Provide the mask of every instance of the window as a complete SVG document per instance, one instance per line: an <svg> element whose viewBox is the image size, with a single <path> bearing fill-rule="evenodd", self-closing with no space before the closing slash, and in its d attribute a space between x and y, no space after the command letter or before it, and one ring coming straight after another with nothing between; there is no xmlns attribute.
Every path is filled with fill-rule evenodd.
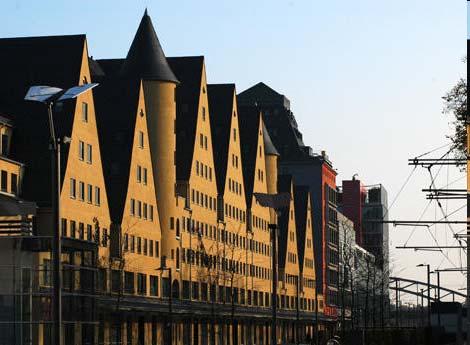
<svg viewBox="0 0 470 345"><path fill-rule="evenodd" d="M149 220L152 221L153 221L153 216L154 218L153 213L153 205L149 205L149 212L148 210L149 214Z"/></svg>
<svg viewBox="0 0 470 345"><path fill-rule="evenodd" d="M237 133L235 127L233 130L233 140L236 141L237 139Z"/></svg>
<svg viewBox="0 0 470 345"><path fill-rule="evenodd" d="M144 239L143 254L146 255L147 255L148 249L148 240L146 239Z"/></svg>
<svg viewBox="0 0 470 345"><path fill-rule="evenodd" d="M154 253L154 244L153 240L149 240L149 256L153 257Z"/></svg>
<svg viewBox="0 0 470 345"><path fill-rule="evenodd" d="M81 221L79 224L79 239L84 239L84 225Z"/></svg>
<svg viewBox="0 0 470 345"><path fill-rule="evenodd" d="M95 187L95 205L99 206L100 204L100 188L96 186Z"/></svg>
<svg viewBox="0 0 470 345"><path fill-rule="evenodd" d="M3 170L1 170L1 189L3 192L7 192L8 180L8 176L7 171Z"/></svg>
<svg viewBox="0 0 470 345"><path fill-rule="evenodd" d="M141 183L142 179L142 168L139 164L137 167L137 182L140 183Z"/></svg>
<svg viewBox="0 0 470 345"><path fill-rule="evenodd" d="M159 241L155 241L155 257L159 257Z"/></svg>
<svg viewBox="0 0 470 345"><path fill-rule="evenodd" d="M203 148L204 146L204 137L202 133L200 135L200 147Z"/></svg>
<svg viewBox="0 0 470 345"><path fill-rule="evenodd" d="M70 222L70 236L73 238L77 237L76 236L76 222L72 220Z"/></svg>
<svg viewBox="0 0 470 345"><path fill-rule="evenodd" d="M2 134L1 137L1 154L5 156L8 155L8 150L9 136L6 134Z"/></svg>
<svg viewBox="0 0 470 345"><path fill-rule="evenodd" d="M18 178L17 174L13 174L12 172L11 177L11 193L16 194L18 193Z"/></svg>
<svg viewBox="0 0 470 345"><path fill-rule="evenodd" d="M76 197L76 180L74 178L70 178L70 198L75 199Z"/></svg>
<svg viewBox="0 0 470 345"><path fill-rule="evenodd" d="M137 203L137 217L140 218L142 217L142 203L143 202L139 201Z"/></svg>
<svg viewBox="0 0 470 345"><path fill-rule="evenodd" d="M93 186L90 184L88 184L87 187L87 202L91 204L93 200L92 194L93 192Z"/></svg>
<svg viewBox="0 0 470 345"><path fill-rule="evenodd" d="M87 224L87 226L86 237L87 241L91 241L92 239L92 226L91 224Z"/></svg>
<svg viewBox="0 0 470 345"><path fill-rule="evenodd" d="M137 253L140 254L142 253L142 239L141 237L137 237Z"/></svg>
<svg viewBox="0 0 470 345"><path fill-rule="evenodd" d="M79 141L79 150L78 155L79 153L79 159L83 161L85 156L85 143L83 141Z"/></svg>
<svg viewBox="0 0 470 345"><path fill-rule="evenodd" d="M143 184L146 185L147 185L147 168L143 168Z"/></svg>
<svg viewBox="0 0 470 345"><path fill-rule="evenodd" d="M144 133L141 131L139 131L138 140L139 148L143 148L144 146Z"/></svg>
<svg viewBox="0 0 470 345"><path fill-rule="evenodd" d="M208 147L208 137L206 136L204 136L204 147L207 151Z"/></svg>
<svg viewBox="0 0 470 345"><path fill-rule="evenodd" d="M79 199L80 201L84 201L85 197L85 186L84 182L80 181L79 184Z"/></svg>
<svg viewBox="0 0 470 345"><path fill-rule="evenodd" d="M198 282L192 282L192 299L197 300L199 299L199 289Z"/></svg>
<svg viewBox="0 0 470 345"><path fill-rule="evenodd" d="M132 235L130 237L130 250L132 253L135 252L135 237L136 236Z"/></svg>
<svg viewBox="0 0 470 345"><path fill-rule="evenodd" d="M204 122L206 118L206 111L205 107L202 107L202 118Z"/></svg>
<svg viewBox="0 0 470 345"><path fill-rule="evenodd" d="M126 272L128 271L124 272L124 292L130 294L134 294L134 273L132 272Z"/></svg>
<svg viewBox="0 0 470 345"><path fill-rule="evenodd" d="M135 199L131 199L130 204L131 202L130 207L130 213L133 217L135 214Z"/></svg>
<svg viewBox="0 0 470 345"><path fill-rule="evenodd" d="M143 203L143 217L146 221L148 214L148 208L146 203Z"/></svg>
<svg viewBox="0 0 470 345"><path fill-rule="evenodd" d="M153 296L158 296L158 277L156 276L150 275L150 295Z"/></svg>
<svg viewBox="0 0 470 345"><path fill-rule="evenodd" d="M91 144L87 144L87 158L86 162L89 164L93 163L92 162L92 146Z"/></svg>
<svg viewBox="0 0 470 345"><path fill-rule="evenodd" d="M138 294L143 295L145 295L147 290L146 277L146 275L141 273L138 273L137 276L137 283L138 285L137 290Z"/></svg>
<svg viewBox="0 0 470 345"><path fill-rule="evenodd" d="M126 252L129 250L129 236L128 234L124 234L123 247L123 251Z"/></svg>
<svg viewBox="0 0 470 345"><path fill-rule="evenodd" d="M62 236L66 237L67 235L67 219L63 218L61 220L61 232Z"/></svg>
<svg viewBox="0 0 470 345"><path fill-rule="evenodd" d="M86 102L82 102L82 121L84 122L88 122L88 104Z"/></svg>

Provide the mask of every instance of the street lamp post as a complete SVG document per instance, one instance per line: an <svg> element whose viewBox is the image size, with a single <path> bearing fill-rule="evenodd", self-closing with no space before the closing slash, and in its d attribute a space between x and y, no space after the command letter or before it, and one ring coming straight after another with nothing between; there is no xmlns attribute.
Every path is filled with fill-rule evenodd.
<svg viewBox="0 0 470 345"><path fill-rule="evenodd" d="M435 273L437 276L437 307L438 321L438 325L441 326L441 322L440 307L440 273L439 269L434 271L430 273Z"/></svg>
<svg viewBox="0 0 470 345"><path fill-rule="evenodd" d="M161 266L156 270L164 271L168 271L169 287L169 297L168 302L169 310L169 314L167 319L168 321L166 326L168 330L168 338L166 341L167 345L171 345L172 343L172 329L173 325L172 320L172 271L171 267L167 267L166 264L166 256L162 256L161 261Z"/></svg>
<svg viewBox="0 0 470 345"><path fill-rule="evenodd" d="M56 87L44 86L33 86L29 88L24 100L29 101L38 102L46 105L48 114L49 133L50 139L49 149L51 153L51 203L53 218L53 228L52 244L53 280L52 311L53 330L52 335L52 344L57 345L62 345L62 300L61 291L62 287L61 276L61 241L60 218L60 188L61 182L60 159L60 138L56 137L53 115L53 107L55 103L61 102L75 98L79 95L97 86L99 84L93 83L74 87L64 90ZM70 143L70 138L64 138L64 143Z"/></svg>
<svg viewBox="0 0 470 345"><path fill-rule="evenodd" d="M427 290L428 298L427 296L428 302L427 319L427 323L428 327L431 327L431 304L430 285L430 265L428 264L420 264L415 267L426 267L427 269Z"/></svg>

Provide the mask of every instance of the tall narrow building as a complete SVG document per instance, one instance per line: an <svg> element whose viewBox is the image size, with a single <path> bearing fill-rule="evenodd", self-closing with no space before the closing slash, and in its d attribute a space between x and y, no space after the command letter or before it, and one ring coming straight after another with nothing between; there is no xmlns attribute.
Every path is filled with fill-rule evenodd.
<svg viewBox="0 0 470 345"><path fill-rule="evenodd" d="M126 58L122 64L119 72L122 77L131 78L142 78L149 135L149 143L155 180L155 187L157 198L159 202L159 213L162 232L162 237L166 238L162 246L162 255L171 258L171 249L178 246L178 241L171 232L176 216L176 194L175 190L176 178L175 160L176 150L175 128L176 118L176 112L175 91L178 81L168 63L153 26L151 19L146 11L145 11Z"/></svg>
<svg viewBox="0 0 470 345"><path fill-rule="evenodd" d="M294 187L292 175L279 175L278 188L280 192L289 194L291 198L289 205L279 211L279 274L280 308L297 310L300 290L299 271L299 261L296 222L296 212L294 198ZM282 343L292 343L296 338L297 325L293 322L284 322L282 328Z"/></svg>

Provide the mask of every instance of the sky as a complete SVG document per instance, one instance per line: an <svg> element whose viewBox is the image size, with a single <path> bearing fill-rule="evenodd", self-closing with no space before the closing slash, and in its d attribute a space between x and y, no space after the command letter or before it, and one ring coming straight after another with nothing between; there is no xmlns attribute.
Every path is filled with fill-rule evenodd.
<svg viewBox="0 0 470 345"><path fill-rule="evenodd" d="M70 1L3 1L0 5L0 37L55 35L86 33L90 54L95 58L112 58L125 57L146 6L167 56L205 55L208 83L236 83L239 93L261 80L288 98L306 143L315 151L326 150L338 173L337 184L355 174L367 185L382 183L388 191L390 204L395 199L389 213L389 219L414 220L419 218L428 203L420 189L429 187L430 179L427 169L417 168L403 190L399 192L413 168L408 166L407 160L448 143L446 136L451 133L450 117L442 114L442 96L466 73L466 66L462 61L466 53L465 39L467 10L463 0L398 0L392 1L358 0L304 1L252 0L224 1L208 0L150 1L92 0ZM455 249L446 253L451 263L440 252L417 252L393 248L402 245L434 245L433 236L439 244L453 244L451 229L445 226L429 228L390 227L391 262L394 275L425 280L425 269L414 267L421 263L429 263L433 269L460 265L461 256ZM442 167L435 181L438 188L458 179L451 188L464 188L463 174L454 168ZM464 286L464 275L457 273L441 273L441 284L454 290ZM435 203L431 203L423 215L423 220L434 220L442 217ZM461 201L443 203L444 210L449 213L462 207ZM464 220L465 214L462 210L450 218ZM434 157L444 154L447 147L428 155ZM430 171L436 176L438 167ZM453 231L463 230L455 225Z"/></svg>

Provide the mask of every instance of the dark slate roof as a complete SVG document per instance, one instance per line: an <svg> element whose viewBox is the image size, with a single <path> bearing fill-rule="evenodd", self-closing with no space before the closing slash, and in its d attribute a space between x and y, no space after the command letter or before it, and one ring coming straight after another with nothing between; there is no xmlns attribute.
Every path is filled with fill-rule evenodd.
<svg viewBox="0 0 470 345"><path fill-rule="evenodd" d="M303 142L303 136L299 129L294 115L290 109L290 101L283 95L274 90L264 83L260 82L239 94L237 98L241 106L250 105L257 105L262 111L265 124L274 145L279 153L282 159L296 159L303 158L309 154L310 148L305 146Z"/></svg>
<svg viewBox="0 0 470 345"><path fill-rule="evenodd" d="M43 162L50 162L49 143L49 131L46 107L41 103L24 101L24 96L31 85L46 85L67 88L77 85L81 81L80 70L86 39L85 35L34 37L0 39L0 74L2 78L0 85L0 111L11 115L14 122L16 130L11 143L12 158L26 164L22 194L25 199L37 201L39 206L50 205L50 178L51 174L50 165ZM54 121L57 137L71 136L75 101L71 100L64 103L61 108L55 108L54 115ZM63 145L61 162L63 179L69 149L69 145Z"/></svg>
<svg viewBox="0 0 470 345"><path fill-rule="evenodd" d="M290 101L283 95L279 93L264 83L260 82L242 92L238 95L239 99L241 105L259 105L257 106L267 105L282 106L289 110L290 106Z"/></svg>
<svg viewBox="0 0 470 345"><path fill-rule="evenodd" d="M294 204L295 208L296 230L296 235L298 251L299 263L299 268L303 271L303 267L305 252L305 246L307 226L307 217L308 205L309 187L307 186L294 186Z"/></svg>
<svg viewBox="0 0 470 345"><path fill-rule="evenodd" d="M204 56L196 56L192 57L173 57L167 58L171 68L175 73L180 83L176 89L176 110L177 114L176 119L176 177L178 181L185 181L189 180L194 150L200 90L204 61Z"/></svg>
<svg viewBox="0 0 470 345"><path fill-rule="evenodd" d="M138 107L138 103L140 80L113 79L109 79L102 83L95 93L96 116L99 135L101 156L111 219L114 223L121 224L128 187L132 152L133 139L135 130L136 116L139 111Z"/></svg>
<svg viewBox="0 0 470 345"><path fill-rule="evenodd" d="M96 78L102 79L105 75L105 73L98 61L94 60L92 56L88 58L90 73L93 79Z"/></svg>
<svg viewBox="0 0 470 345"><path fill-rule="evenodd" d="M233 112L235 89L235 84L209 84L207 88L209 103L212 138L213 147L216 148L213 150L217 185L219 195L223 195L227 170L227 163L229 151L229 146L231 135L231 123Z"/></svg>
<svg viewBox="0 0 470 345"><path fill-rule="evenodd" d="M256 107L242 107L238 106L238 114L240 134L240 140L242 164L243 170L245 193L247 208L251 208L253 191L254 185L256 161L257 157L257 150L259 131L260 130L259 125L261 114L260 110Z"/></svg>
<svg viewBox="0 0 470 345"><path fill-rule="evenodd" d="M287 254L288 234L288 226L290 215L290 202L289 206L285 208L278 211L279 215L278 221L279 233L279 241L278 245L279 251L278 255L279 259L279 263L280 267L285 267ZM278 175L278 193L291 193L291 188L293 181L292 175Z"/></svg>
<svg viewBox="0 0 470 345"><path fill-rule="evenodd" d="M116 77L119 73L121 69L122 65L125 60L126 59L100 59L98 60L94 60L94 61L100 68L103 73L107 78L112 77ZM101 75L97 75L93 74L94 70L92 68L92 76L97 77L101 77Z"/></svg>
<svg viewBox="0 0 470 345"><path fill-rule="evenodd" d="M149 80L156 80L174 82L179 82L169 65L157 36L150 17L146 9L144 14L121 70L122 75L127 76L138 77Z"/></svg>
<svg viewBox="0 0 470 345"><path fill-rule="evenodd" d="M263 127L264 147L264 151L266 155L274 155L279 156L279 154L274 145L267 130L265 125L263 123Z"/></svg>

